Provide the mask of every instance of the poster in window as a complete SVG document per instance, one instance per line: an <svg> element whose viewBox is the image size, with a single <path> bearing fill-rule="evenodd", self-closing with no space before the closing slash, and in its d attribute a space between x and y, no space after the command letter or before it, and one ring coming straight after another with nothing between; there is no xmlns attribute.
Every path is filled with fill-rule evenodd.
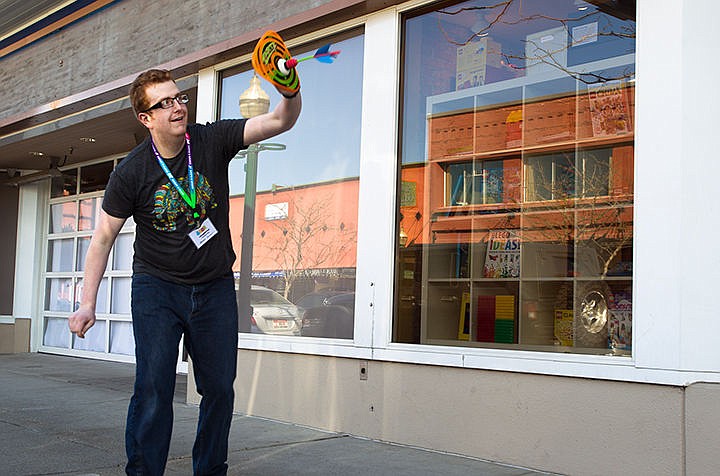
<svg viewBox="0 0 720 476"><path fill-rule="evenodd" d="M574 313L572 309L554 309L554 344L561 346L574 346L574 341L573 325L574 321Z"/></svg>
<svg viewBox="0 0 720 476"><path fill-rule="evenodd" d="M624 350L631 350L632 346L632 299L631 292L627 291L616 291L611 297L609 304L609 346L611 349Z"/></svg>
<svg viewBox="0 0 720 476"><path fill-rule="evenodd" d="M588 90L591 118L593 134L596 137L631 133L630 114L626 89L624 83L619 83L612 85L607 85L597 88L593 88Z"/></svg>
<svg viewBox="0 0 720 476"><path fill-rule="evenodd" d="M488 278L515 278L519 277L521 248L519 236L512 230L496 230L490 232L487 247L485 263L483 271L483 277Z"/></svg>

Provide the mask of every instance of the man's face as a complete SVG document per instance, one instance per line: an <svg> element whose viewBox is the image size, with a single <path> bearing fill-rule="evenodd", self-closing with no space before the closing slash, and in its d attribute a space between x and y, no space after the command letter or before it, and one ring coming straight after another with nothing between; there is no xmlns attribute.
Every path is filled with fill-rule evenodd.
<svg viewBox="0 0 720 476"><path fill-rule="evenodd" d="M140 120L149 130L153 136L184 136L186 131L188 110L186 104L182 104L179 100L171 100L181 94L174 81L167 82L150 85L145 91L146 96L152 109L140 113L138 116ZM171 107L167 108L153 107L162 101L170 98Z"/></svg>

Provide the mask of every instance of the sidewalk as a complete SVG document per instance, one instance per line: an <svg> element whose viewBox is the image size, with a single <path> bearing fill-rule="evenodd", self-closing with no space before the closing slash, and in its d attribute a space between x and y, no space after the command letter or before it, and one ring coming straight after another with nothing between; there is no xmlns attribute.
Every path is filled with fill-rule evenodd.
<svg viewBox="0 0 720 476"><path fill-rule="evenodd" d="M43 354L42 353L0 355L0 473L5 476L50 475L123 475L125 462L124 429L127 406L132 392L134 365ZM236 414L234 418L230 438L229 475L414 475L464 475L511 476L544 474L530 470L490 463L478 460L356 438L345 434L329 433L274 421ZM199 408L185 403L186 376L179 374L175 399L175 422L166 475L191 475L191 452Z"/></svg>

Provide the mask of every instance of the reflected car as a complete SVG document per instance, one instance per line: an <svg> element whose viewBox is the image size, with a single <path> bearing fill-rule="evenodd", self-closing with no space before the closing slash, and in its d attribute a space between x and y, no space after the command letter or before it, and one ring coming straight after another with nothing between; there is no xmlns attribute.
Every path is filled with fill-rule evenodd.
<svg viewBox="0 0 720 476"><path fill-rule="evenodd" d="M251 318L251 333L255 333L277 335L300 335L299 316L299 311L296 305L285 299L282 295L271 289L261 286L251 285L251 304L253 311Z"/></svg>
<svg viewBox="0 0 720 476"><path fill-rule="evenodd" d="M346 291L334 291L333 290L310 293L299 300L297 305L300 310L301 320L301 336L343 338L349 339L353 338L355 293Z"/></svg>
<svg viewBox="0 0 720 476"><path fill-rule="evenodd" d="M354 292L346 290L330 289L319 291L317 291L306 294L299 299L296 304L300 311L301 317L304 311L311 308L330 305L343 305L354 311Z"/></svg>

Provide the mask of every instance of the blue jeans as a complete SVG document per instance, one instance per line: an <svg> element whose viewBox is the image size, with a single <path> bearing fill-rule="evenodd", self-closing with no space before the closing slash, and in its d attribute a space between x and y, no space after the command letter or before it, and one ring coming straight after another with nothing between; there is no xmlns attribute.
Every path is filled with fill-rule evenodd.
<svg viewBox="0 0 720 476"><path fill-rule="evenodd" d="M192 360L197 389L201 399L196 437L192 452L194 475L227 474L228 438L232 416L234 399L233 383L236 375L238 327L237 307L233 276L228 275L208 283L193 285L174 284L147 274L135 274L132 280L132 314L137 366L134 392L129 406L126 429L127 475L162 475L166 465L173 425L173 402L180 337L185 334L185 345Z"/></svg>

